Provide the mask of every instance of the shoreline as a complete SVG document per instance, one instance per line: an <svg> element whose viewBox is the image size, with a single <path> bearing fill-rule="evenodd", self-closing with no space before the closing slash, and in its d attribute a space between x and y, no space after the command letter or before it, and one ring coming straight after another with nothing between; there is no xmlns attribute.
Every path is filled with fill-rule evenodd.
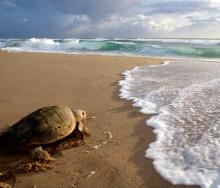
<svg viewBox="0 0 220 188"><path fill-rule="evenodd" d="M219 58L215 59L193 57L181 56L177 57L179 56L173 57L175 56L153 56L129 54L124 53L120 54L114 53L96 52L92 53L93 52L74 52L56 51L28 51L4 50L0 49L0 52L5 53L28 53L47 54L61 54L81 56L95 56L120 57L140 58L155 59L159 59L163 61L181 61L185 60L190 61L196 61L213 62L220 63L220 59Z"/></svg>
<svg viewBox="0 0 220 188"><path fill-rule="evenodd" d="M57 53L5 52L0 51L0 110L2 113L0 119L0 129L6 125L10 125L15 121L39 107L44 106L58 104L63 104L73 107L85 109L89 115L93 115L98 117L87 125L91 134L89 141L91 145L96 145L102 140L104 136L103 132L110 131L113 136L112 141L96 150L87 153L83 152L89 148L85 146L71 149L64 152L64 156L57 160L59 164L51 171L44 173L35 173L28 175L25 174L18 177L18 181L16 187L25 187L37 185L39 187L74 187L101 187L128 187L173 188L195 187L197 186L172 185L161 177L155 170L151 159L145 158L144 153L149 144L155 140L155 136L152 132L152 128L145 125L145 121L150 117L140 113L138 109L133 107L131 102L119 97L119 88L118 81L124 78L121 73L136 66L144 65L157 64L161 63L162 59L155 58L95 55L78 55ZM96 174L88 179L84 177L86 173L96 170ZM46 182L42 186L41 182ZM47 182L48 179L52 180Z"/></svg>

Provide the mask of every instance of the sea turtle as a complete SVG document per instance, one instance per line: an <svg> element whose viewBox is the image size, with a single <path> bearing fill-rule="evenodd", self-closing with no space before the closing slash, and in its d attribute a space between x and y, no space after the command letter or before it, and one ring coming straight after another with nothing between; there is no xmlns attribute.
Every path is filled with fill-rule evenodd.
<svg viewBox="0 0 220 188"><path fill-rule="evenodd" d="M54 143L70 135L74 130L78 130L82 135L84 139L84 133L83 133L86 129L83 125L83 123L86 119L86 112L83 110L72 110L66 106L47 106L49 107L44 107L37 110L33 112L10 127L0 135L0 149L4 150L23 149L29 150L34 158L38 158L47 160L50 159L50 154L46 151L41 147L48 144Z"/></svg>

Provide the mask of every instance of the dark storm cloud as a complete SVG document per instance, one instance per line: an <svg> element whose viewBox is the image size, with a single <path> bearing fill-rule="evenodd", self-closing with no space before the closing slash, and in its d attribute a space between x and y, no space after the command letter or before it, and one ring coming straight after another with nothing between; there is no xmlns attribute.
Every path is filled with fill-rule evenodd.
<svg viewBox="0 0 220 188"><path fill-rule="evenodd" d="M135 4L138 0L82 0L78 1L70 0L49 0L55 5L57 9L64 13L73 14L84 14L89 16L90 17L99 19L103 17L104 16L115 13L120 13L126 11L126 9Z"/></svg>
<svg viewBox="0 0 220 188"><path fill-rule="evenodd" d="M80 26L80 20L75 19L74 15L85 15L95 23L101 19L107 16L112 14L117 13L125 9L129 6L133 4L137 0L113 0L109 1L97 0L82 0L78 1L70 0L36 0L38 1L30 0L0 0L0 20L1 24L0 29L0 37L28 37L36 36L37 37L66 37L64 33L70 33L71 27L76 27ZM74 17L71 19L71 15ZM64 23L68 22L68 24Z"/></svg>
<svg viewBox="0 0 220 188"><path fill-rule="evenodd" d="M0 37L4 38L19 37L23 38L36 36L37 37L52 37L53 35L57 36L60 29L59 25L62 21L62 15L54 8L50 2L41 0L37 1L19 0L4 0L0 5Z"/></svg>

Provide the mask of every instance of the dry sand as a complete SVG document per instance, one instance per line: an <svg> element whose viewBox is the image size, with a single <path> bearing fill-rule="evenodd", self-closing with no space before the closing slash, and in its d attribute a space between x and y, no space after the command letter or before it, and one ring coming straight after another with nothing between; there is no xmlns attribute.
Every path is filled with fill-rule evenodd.
<svg viewBox="0 0 220 188"><path fill-rule="evenodd" d="M77 55L57 54L35 53L14 53L0 52L0 128L2 129L12 124L29 113L42 106L63 104L73 108L78 108L85 109L89 115L98 117L87 124L91 134L89 141L92 147L102 142L106 136L103 132L110 131L113 136L110 142L103 145L96 150L89 150L89 146L84 146L70 149L65 151L62 156L55 163L55 168L50 171L39 173L32 173L19 175L16 180L15 187L19 188L32 187L38 188L59 187L100 188L123 188L144 187L153 188L186 187L184 186L174 186L165 180L155 171L151 159L144 158L144 152L147 147L155 138L150 127L145 126L146 115L139 113L137 109L133 108L130 102L122 100L118 97L118 80L122 79L121 72L134 66L161 63L160 59L128 57L114 57L91 55ZM0 161L1 169L7 164L3 157ZM13 160L8 157L7 162Z"/></svg>

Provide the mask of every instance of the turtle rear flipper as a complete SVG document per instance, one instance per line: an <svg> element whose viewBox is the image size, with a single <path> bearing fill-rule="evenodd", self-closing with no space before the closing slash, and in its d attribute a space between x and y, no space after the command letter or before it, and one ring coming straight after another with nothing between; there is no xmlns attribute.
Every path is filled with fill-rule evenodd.
<svg viewBox="0 0 220 188"><path fill-rule="evenodd" d="M33 160L34 159L35 159L47 161L53 161L56 159L52 157L51 157L49 153L40 146L38 147L37 147L33 149L30 150L30 154Z"/></svg>

